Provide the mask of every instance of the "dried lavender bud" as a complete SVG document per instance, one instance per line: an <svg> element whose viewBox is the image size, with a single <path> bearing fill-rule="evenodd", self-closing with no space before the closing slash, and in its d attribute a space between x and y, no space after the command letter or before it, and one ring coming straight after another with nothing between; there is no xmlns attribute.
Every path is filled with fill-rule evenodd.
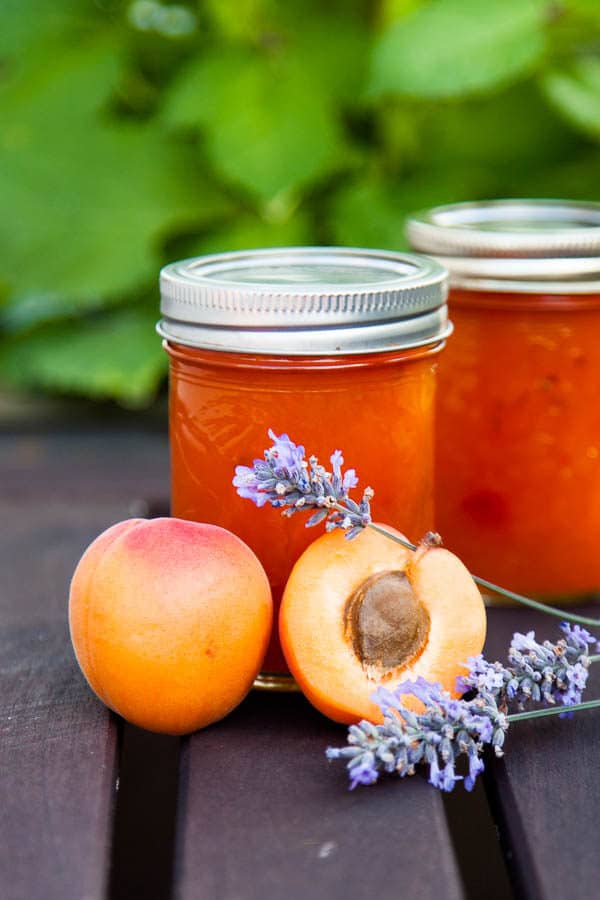
<svg viewBox="0 0 600 900"><path fill-rule="evenodd" d="M533 632L513 635L508 654L509 665L487 661L481 654L468 660L469 673L457 679L457 689L465 693L474 692L474 697L455 699L438 684L432 684L421 678L400 685L392 691L380 686L372 696L384 714L384 724L378 725L363 721L349 729L348 747L327 749L326 754L329 759L346 759L351 788L376 782L381 772L396 773L402 777L414 774L416 766L421 764L429 766L429 783L443 791L451 791L460 779L467 790L472 790L478 776L485 769L481 754L486 745L491 746L497 756L501 756L510 717L506 713L510 702L522 709L537 704L561 704L567 707L580 703L588 674L590 646L598 647L598 642L586 629L564 622L560 625L564 636L554 644L548 641L537 643ZM420 699L426 709L421 713L414 713L404 705L402 698L407 692ZM456 763L462 755L467 757L467 775L456 774Z"/></svg>
<svg viewBox="0 0 600 900"><path fill-rule="evenodd" d="M588 676L590 645L597 646L598 642L586 629L563 621L560 626L564 637L554 643L547 640L542 643L537 642L533 631L526 634L515 633L508 651L508 664L487 661L481 654L468 660L469 674L457 678L457 690L463 693L473 690L486 691L494 695L500 708L506 709L511 702L521 709L533 703L572 705L580 703Z"/></svg>
<svg viewBox="0 0 600 900"><path fill-rule="evenodd" d="M384 723L378 726L364 720L349 729L347 747L327 749L326 754L329 759L347 759L351 790L360 784L368 785L377 781L381 772L398 774L401 778L414 774L418 764L429 766L429 783L443 791L451 791L458 781L464 780L464 787L470 791L484 768L481 755L486 744L493 746L497 755L501 755L508 722L506 716L499 710L493 695L482 692L473 700L456 700L438 685L419 678L415 681L402 684L392 691L382 687L377 689L373 698L383 711ZM406 707L403 701L404 694L412 694L423 702L425 709L423 713L415 713ZM465 776L456 773L457 760L464 755L467 759L467 772Z"/></svg>
<svg viewBox="0 0 600 900"><path fill-rule="evenodd" d="M333 472L328 472L313 455L306 460L304 447L293 442L286 433L277 437L271 429L268 433L274 444L264 452L264 459L255 459L251 467L237 465L233 482L239 496L252 500L259 508L268 503L273 507L280 508L286 517L309 510L316 510L305 523L308 528L325 521L327 531L342 527L350 540L371 523L370 502L375 492L370 488L366 488L359 503L349 497L349 492L357 486L358 480L354 469L342 470L344 459L340 450L335 450L330 459Z"/></svg>

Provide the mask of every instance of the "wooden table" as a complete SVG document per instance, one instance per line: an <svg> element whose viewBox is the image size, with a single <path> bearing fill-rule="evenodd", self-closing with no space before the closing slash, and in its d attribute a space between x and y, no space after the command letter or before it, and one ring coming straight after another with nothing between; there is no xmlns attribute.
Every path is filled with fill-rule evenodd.
<svg viewBox="0 0 600 900"><path fill-rule="evenodd" d="M325 746L343 744L345 730L321 717L300 696L253 694L227 719L184 740L153 735L127 725L106 710L89 691L74 661L68 637L66 601L70 576L85 546L109 524L132 515L154 515L167 509L168 453L166 437L159 429L132 429L119 422L100 426L0 433L0 508L3 514L0 553L1 654L0 729L0 897L4 900L91 900L105 897L138 900L173 897L179 900L388 900L453 900L459 898L597 899L600 895L598 820L600 813L600 714L585 712L571 720L547 719L511 727L505 760L489 765L486 779L471 796L461 789L445 797L419 777L348 791L343 765L325 762ZM535 628L539 635L555 635L553 620L524 611L495 609L490 611L489 655L502 656L513 631ZM600 680L594 671L588 696L598 695Z"/></svg>

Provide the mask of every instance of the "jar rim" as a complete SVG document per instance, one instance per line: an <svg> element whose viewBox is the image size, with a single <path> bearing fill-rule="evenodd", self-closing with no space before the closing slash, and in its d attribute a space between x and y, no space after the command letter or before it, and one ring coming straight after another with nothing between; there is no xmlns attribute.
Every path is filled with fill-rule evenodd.
<svg viewBox="0 0 600 900"><path fill-rule="evenodd" d="M597 293L600 282L600 203L566 200L540 199L505 199L452 204L437 207L414 214L407 222L406 231L411 246L417 251L432 253L449 271L451 285L500 292Z"/></svg>
<svg viewBox="0 0 600 900"><path fill-rule="evenodd" d="M191 348L229 353L298 357L340 357L354 355L369 355L416 349L443 342L452 334L454 327L447 315L447 307L445 304L443 318L437 314L420 333L399 336L396 323L385 323L366 328L354 329L354 340L350 340L352 329L295 330L294 339L282 344L280 332L273 330L259 331L255 329L250 333L242 329L229 331L189 326L164 319L157 321L156 330L163 341Z"/></svg>
<svg viewBox="0 0 600 900"><path fill-rule="evenodd" d="M287 353L294 355L313 355L376 352L407 347L442 339L450 332L447 316L447 272L440 263L430 258L408 253L342 247L291 247L231 252L183 260L164 267L160 277L162 319L158 326L161 336L187 345L234 352Z"/></svg>

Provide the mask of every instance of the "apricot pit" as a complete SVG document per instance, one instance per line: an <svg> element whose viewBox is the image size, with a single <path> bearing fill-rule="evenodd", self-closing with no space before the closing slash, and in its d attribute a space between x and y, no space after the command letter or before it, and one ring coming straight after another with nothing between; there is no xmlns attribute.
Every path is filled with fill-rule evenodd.
<svg viewBox="0 0 600 900"><path fill-rule="evenodd" d="M370 697L379 685L391 686L421 676L454 692L456 676L462 673L467 657L481 652L485 638L486 618L482 598L468 571L457 557L434 542L422 544L414 553L375 531L367 530L349 542L338 529L317 539L297 561L286 586L280 613L280 637L288 665L300 687L312 704L333 720L349 724L363 718L381 722L381 711Z"/></svg>
<svg viewBox="0 0 600 900"><path fill-rule="evenodd" d="M430 619L427 609L415 596L407 577L403 572L393 571L372 576L361 583L345 604L345 631L364 669L375 676L379 673L384 676L399 672L422 651L429 631Z"/></svg>

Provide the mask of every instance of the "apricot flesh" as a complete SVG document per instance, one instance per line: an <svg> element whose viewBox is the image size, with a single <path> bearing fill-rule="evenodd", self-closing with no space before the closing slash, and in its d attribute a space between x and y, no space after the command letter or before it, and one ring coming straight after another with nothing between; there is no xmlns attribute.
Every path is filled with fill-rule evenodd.
<svg viewBox="0 0 600 900"><path fill-rule="evenodd" d="M79 562L71 584L69 610L71 636L77 660L92 689L104 703L127 720L149 730L172 734L186 734L224 717L239 704L250 689L262 663L272 624L272 602L268 579L256 556L238 537L220 527L171 518L126 520L109 528L92 543Z"/></svg>
<svg viewBox="0 0 600 900"><path fill-rule="evenodd" d="M287 663L301 690L314 706L334 721L349 724L364 718L374 722L382 721L381 711L370 697L379 685L393 688L396 684L421 676L455 693L455 677L463 672L467 657L481 652L485 638L486 618L482 597L463 563L445 548L434 546L412 552L375 531L367 529L349 542L340 529L324 535L309 546L293 568L284 593L279 618L280 637ZM413 699L407 695L405 701L410 706Z"/></svg>

